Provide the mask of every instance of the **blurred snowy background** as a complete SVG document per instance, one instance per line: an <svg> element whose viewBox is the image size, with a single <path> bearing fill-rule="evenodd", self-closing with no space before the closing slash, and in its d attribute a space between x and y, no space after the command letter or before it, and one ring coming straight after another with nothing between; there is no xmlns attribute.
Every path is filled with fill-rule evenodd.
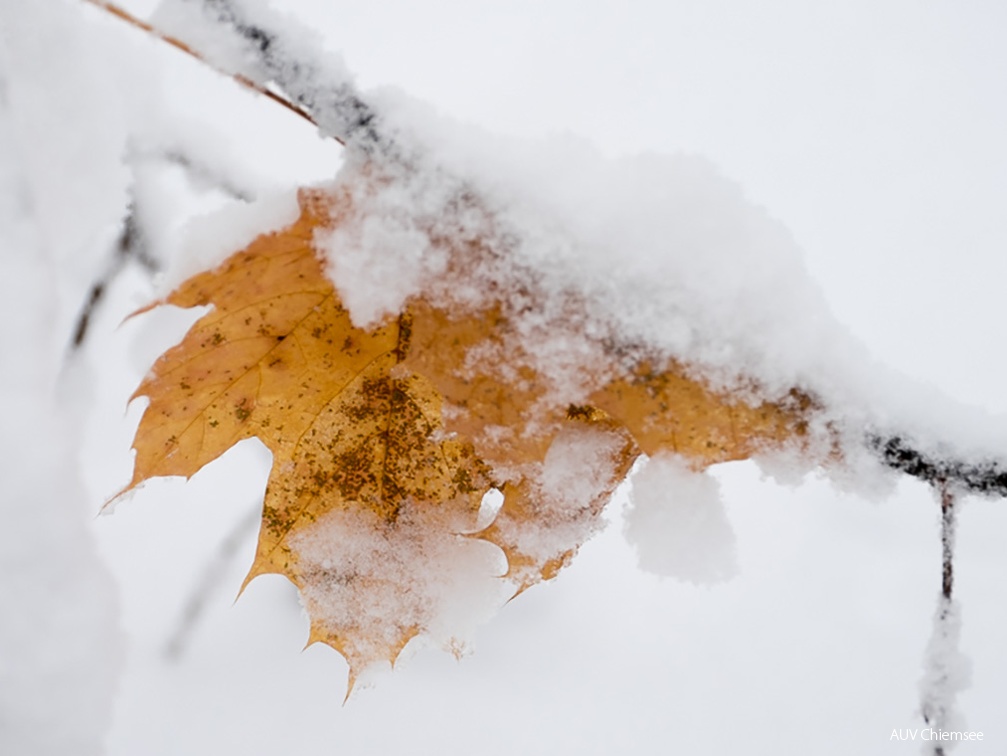
<svg viewBox="0 0 1007 756"><path fill-rule="evenodd" d="M347 670L340 656L324 646L300 651L308 631L292 588L278 577L259 578L231 604L254 550L254 532L245 532L176 658L165 657L191 595L235 528L261 498L269 455L247 442L188 482L153 482L103 518L93 515L129 478L131 435L142 408L125 402L154 357L183 334L190 317L161 312L119 324L154 293L148 273L132 264L114 279L77 354L67 351L77 314L111 258L130 177L120 161L125 151L176 142L262 194L329 178L339 166L339 148L281 109L80 2L0 0L0 254L4 336L2 496L6 533L0 551L0 751L15 754L86 754L103 742L108 754L579 753L899 754L920 752L921 743L892 742L892 730L920 727L918 682L940 581L939 513L929 490L907 479L884 501L865 501L811 478L792 488L765 481L750 462L716 468L737 542L738 576L724 585L702 588L644 573L621 533L620 504L610 507L611 524L556 581L524 593L481 630L474 653L459 661L435 649L409 649L396 670L342 705ZM904 0L826 4L766 2L349 2L286 0L282 8L343 54L362 87L396 86L451 116L509 136L577 135L611 156L687 152L705 155L793 233L835 314L879 360L960 400L999 414L1007 409L1002 383L1007 176L1006 9L996 2ZM985 742L959 746L957 753L999 753L1007 742L1000 715L1007 697L1005 503L968 498L960 515L956 592L965 613L961 647L973 664L971 684L958 701L968 729L984 731ZM179 168L137 159L137 188L155 254L171 255L183 220L224 201L212 192L194 191ZM126 8L145 15L155 3L128 2Z"/></svg>

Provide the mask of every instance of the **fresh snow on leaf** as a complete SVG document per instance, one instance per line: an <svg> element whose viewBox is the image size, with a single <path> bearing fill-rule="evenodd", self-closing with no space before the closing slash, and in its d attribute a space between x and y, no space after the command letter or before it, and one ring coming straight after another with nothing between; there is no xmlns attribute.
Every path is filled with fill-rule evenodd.
<svg viewBox="0 0 1007 756"><path fill-rule="evenodd" d="M685 459L663 454L649 458L632 476L631 503L625 515L624 531L628 541L635 547L641 568L657 575L676 578L698 584L714 584L732 578L738 570L735 552L735 537L726 515L717 480L708 474L691 469Z"/></svg>

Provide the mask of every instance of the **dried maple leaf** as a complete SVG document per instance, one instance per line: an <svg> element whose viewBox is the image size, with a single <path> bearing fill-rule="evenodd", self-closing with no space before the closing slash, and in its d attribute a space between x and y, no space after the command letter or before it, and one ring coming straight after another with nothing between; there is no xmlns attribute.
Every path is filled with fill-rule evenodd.
<svg viewBox="0 0 1007 756"><path fill-rule="evenodd" d="M713 390L675 361L670 361L662 371L653 370L647 363L640 363L631 374L614 379L591 395L590 402L628 429L644 453L651 455L662 451L682 455L698 468L727 461L746 459L764 450L783 446L805 436L813 402L807 395L794 390L782 401L761 401L753 405L726 392Z"/></svg>
<svg viewBox="0 0 1007 756"><path fill-rule="evenodd" d="M263 235L213 271L199 274L182 285L163 302L184 307L213 304L215 308L193 326L184 339L160 358L134 394L150 398L133 443L137 453L133 478L126 491L152 476L191 475L243 438L258 437L273 452L273 465L265 499L257 553L248 579L263 573L283 573L304 592L312 575L305 575L290 544L293 537L333 510L359 510L393 528L406 508L435 507L435 520L449 531L473 528L482 496L490 486L486 469L467 442L442 433L440 398L426 379L397 369L408 347L409 318L406 314L368 332L354 327L327 279L312 245L313 230L332 219L333 200L325 195L301 193L302 217L280 233ZM312 618L311 640L321 640L341 650L355 669L381 657L391 659L418 628L403 625L393 629L333 624L315 614ZM387 640L383 645L369 641L376 636Z"/></svg>
<svg viewBox="0 0 1007 756"><path fill-rule="evenodd" d="M624 479L640 452L630 435L610 422L596 409L582 413L571 412L573 423L568 424L553 438L544 459L518 481L503 485L504 500L497 517L479 536L499 546L507 556L508 566L507 578L514 582L519 593L541 581L551 579L568 565L580 546L599 529L601 513L615 489Z"/></svg>
<svg viewBox="0 0 1007 756"><path fill-rule="evenodd" d="M413 297L399 315L368 329L355 327L313 246L316 233L339 224L349 211L349 194L301 191L301 216L288 228L261 236L216 268L187 280L162 302L182 307L213 306L153 367L134 395L150 398L133 443L137 453L130 489L153 476L190 476L243 438L258 437L273 453L256 556L245 582L263 573L282 573L299 588L311 619L310 642L321 641L341 651L350 666L350 684L361 669L374 661L393 661L410 638L436 625L453 564L466 570L474 541L493 543L507 557L506 577L518 592L559 572L597 528L602 508L640 454L670 449L700 466L750 455L767 445L779 446L802 436L809 403L801 398L755 406L711 390L675 362L658 372L641 363L623 377L601 377L585 403L564 404L550 393L549 383L523 349L503 300L491 302L478 311ZM495 487L503 492L503 502L493 521L477 529L483 495Z"/></svg>

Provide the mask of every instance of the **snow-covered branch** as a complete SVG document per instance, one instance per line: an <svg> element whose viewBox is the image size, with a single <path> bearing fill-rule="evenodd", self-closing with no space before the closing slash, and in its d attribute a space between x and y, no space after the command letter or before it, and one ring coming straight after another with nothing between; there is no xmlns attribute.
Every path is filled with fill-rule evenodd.
<svg viewBox="0 0 1007 756"><path fill-rule="evenodd" d="M1007 463L993 459L969 461L950 456L940 456L919 450L908 440L897 434L886 436L870 433L867 438L869 446L888 467L916 478L931 485L937 490L949 486L966 492L989 496L1007 497Z"/></svg>
<svg viewBox="0 0 1007 756"><path fill-rule="evenodd" d="M261 6L222 0L174 0L162 3L152 23L141 20L116 4L102 0L84 0L159 38L263 94L318 126L322 134L368 154L389 149L389 143L377 130L375 112L360 96L340 57L325 52L317 39L303 28L294 28L277 14Z"/></svg>
<svg viewBox="0 0 1007 756"><path fill-rule="evenodd" d="M380 157L385 164L415 164L403 158L403 147L385 127L377 109L360 94L341 57L325 50L318 36L261 3L248 0L163 0L151 23L143 22L105 0L86 0L193 54L211 66L275 100L317 125L322 135L336 139L347 147L350 153L369 159ZM890 432L863 431L862 440L868 451L886 466L937 487L947 484L968 492L994 496L1007 496L1007 462L988 455L977 457L956 453L956 443L917 444L916 434L895 426ZM472 184L461 180L455 184L450 203L455 204L462 194L471 200ZM809 395L816 395L815 386L805 386ZM502 233L514 235L513 227Z"/></svg>

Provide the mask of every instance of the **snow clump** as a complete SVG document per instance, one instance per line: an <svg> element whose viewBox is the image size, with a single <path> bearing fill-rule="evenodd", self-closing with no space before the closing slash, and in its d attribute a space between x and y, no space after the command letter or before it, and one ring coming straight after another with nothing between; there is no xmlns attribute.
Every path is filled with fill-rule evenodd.
<svg viewBox="0 0 1007 756"><path fill-rule="evenodd" d="M736 575L738 570L734 534L728 521L717 480L707 473L693 470L681 456L662 454L650 458L633 475L629 506L626 513L624 531L627 541L636 548L640 568L662 577L673 577L696 584L707 585L725 581Z"/></svg>

